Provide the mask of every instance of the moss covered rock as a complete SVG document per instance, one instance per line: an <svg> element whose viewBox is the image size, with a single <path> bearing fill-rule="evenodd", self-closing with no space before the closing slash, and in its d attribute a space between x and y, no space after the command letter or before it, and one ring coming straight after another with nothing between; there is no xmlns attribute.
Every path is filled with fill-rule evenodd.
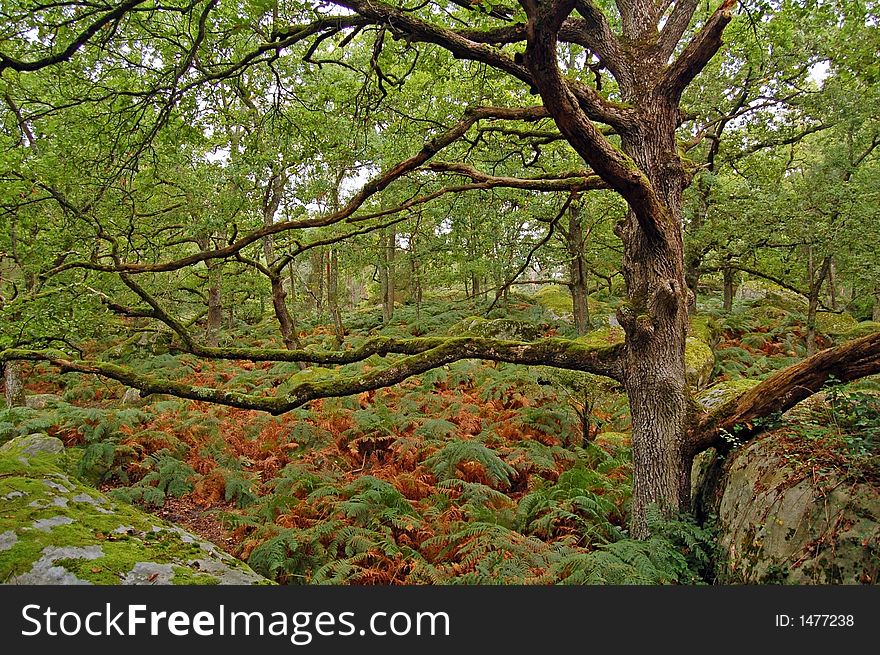
<svg viewBox="0 0 880 655"><path fill-rule="evenodd" d="M721 554L718 560L718 577L722 583L846 584L877 583L880 575L880 493L876 484L849 475L844 468L827 471L818 480L809 466L800 466L792 454L779 448L773 432L721 458L708 453L696 460L693 478L697 482L695 504L702 514L717 516Z"/></svg>
<svg viewBox="0 0 880 655"><path fill-rule="evenodd" d="M816 326L819 332L831 336L835 336L847 333L859 324L849 313L822 312L818 312L816 316Z"/></svg>
<svg viewBox="0 0 880 655"><path fill-rule="evenodd" d="M844 332L836 335L837 339L842 342L864 337L880 331L880 322L870 321L861 321L863 322L856 323Z"/></svg>
<svg viewBox="0 0 880 655"><path fill-rule="evenodd" d="M697 396L697 400L706 410L712 410L720 406L752 388L761 382L759 380L741 378L719 382L704 390Z"/></svg>
<svg viewBox="0 0 880 655"><path fill-rule="evenodd" d="M95 489L87 486L66 472L69 451L61 451L59 440L43 435L31 435L6 442L0 451L0 580L10 584L255 584L268 582L242 562L221 551L213 544L126 504L115 502Z"/></svg>
<svg viewBox="0 0 880 655"><path fill-rule="evenodd" d="M562 285L544 285L532 296L535 302L549 311L555 319L571 320L573 313L573 300L569 289ZM614 312L609 305L592 297L588 297L588 307L591 317L606 316Z"/></svg>
<svg viewBox="0 0 880 655"><path fill-rule="evenodd" d="M546 326L541 326L528 322L505 318L491 320L480 317L468 317L457 323L450 328L450 334L454 336L472 336L507 340L532 341L541 337Z"/></svg>
<svg viewBox="0 0 880 655"><path fill-rule="evenodd" d="M692 388L701 389L707 385L714 369L715 361L714 354L710 346L705 342L695 337L688 337L686 341L685 354L686 377L688 383Z"/></svg>

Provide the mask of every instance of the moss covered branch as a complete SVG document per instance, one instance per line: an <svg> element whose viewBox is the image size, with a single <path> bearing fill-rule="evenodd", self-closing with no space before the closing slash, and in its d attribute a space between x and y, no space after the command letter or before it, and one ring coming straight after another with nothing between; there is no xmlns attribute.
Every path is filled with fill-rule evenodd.
<svg viewBox="0 0 880 655"><path fill-rule="evenodd" d="M690 432L689 444L694 453L724 444L722 437L725 433L734 433L739 440L747 440L760 432L760 426L754 424L757 420L785 411L829 384L850 382L869 375L880 374L880 332L828 349L824 350L800 362L777 372L750 390L731 400L698 420Z"/></svg>
<svg viewBox="0 0 880 655"><path fill-rule="evenodd" d="M562 339L547 339L535 342L520 342L468 337L394 340L390 339L373 340L356 351L345 353L313 353L309 351L261 351L277 353L278 357L240 357L254 361L301 361L308 356L323 363L347 363L360 361L373 354L407 354L385 367L356 375L340 375L313 382L305 381L295 385L283 396L264 396L193 385L139 373L128 367L97 361L71 360L63 351L8 349L0 352L0 361L44 361L59 367L61 371L93 374L112 379L148 394L156 393L241 408L281 414L320 398L346 396L388 387L435 368L463 359L479 359L520 364L552 366L597 374L620 380L622 375L621 360L622 343L594 348L577 341Z"/></svg>

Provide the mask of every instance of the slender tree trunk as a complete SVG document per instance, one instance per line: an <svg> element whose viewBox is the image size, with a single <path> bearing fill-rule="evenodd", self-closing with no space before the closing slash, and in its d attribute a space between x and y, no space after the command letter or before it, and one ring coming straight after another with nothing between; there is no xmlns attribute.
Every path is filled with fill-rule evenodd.
<svg viewBox="0 0 880 655"><path fill-rule="evenodd" d="M471 290L472 298L476 300L481 293L480 282L480 277L475 273L471 273Z"/></svg>
<svg viewBox="0 0 880 655"><path fill-rule="evenodd" d="M880 322L880 290L876 290L874 294L874 298L872 316L872 320L876 322Z"/></svg>
<svg viewBox="0 0 880 655"><path fill-rule="evenodd" d="M735 294L735 273L734 269L728 266L723 269L723 310L728 313L732 311Z"/></svg>
<svg viewBox="0 0 880 655"><path fill-rule="evenodd" d="M584 259L584 251L585 239L578 208L572 202L569 212L569 221L567 235L567 248L569 256L569 288L573 303L573 319L577 335L584 335L589 331L590 323L588 300L587 275L587 268Z"/></svg>
<svg viewBox="0 0 880 655"><path fill-rule="evenodd" d="M327 260L327 288L328 306L334 325L337 343L341 345L344 340L344 327L342 321L341 312L339 306L338 277L338 249L334 247L330 249Z"/></svg>
<svg viewBox="0 0 880 655"><path fill-rule="evenodd" d="M836 267L832 259L828 274L828 280L829 302L832 310L837 311L838 309L838 300Z"/></svg>
<svg viewBox="0 0 880 655"><path fill-rule="evenodd" d="M21 373L21 363L17 361L6 361L4 370L5 400L7 407L16 407L25 405L25 390Z"/></svg>
<svg viewBox="0 0 880 655"><path fill-rule="evenodd" d="M380 277L382 297L383 315L383 322L388 323L392 320L394 311L395 296L394 287L394 263L396 244L396 232L392 229L386 229L383 233L380 239L380 247L382 255L380 269Z"/></svg>
<svg viewBox="0 0 880 655"><path fill-rule="evenodd" d="M311 251L310 259L311 269L309 277L309 292L312 297L315 308L316 316L320 318L323 312L324 292L324 252L323 248L316 248Z"/></svg>
<svg viewBox="0 0 880 655"><path fill-rule="evenodd" d="M206 261L208 268L208 311L206 325L206 343L211 347L216 347L219 342L219 332L221 327L222 321L221 278L219 266L214 263Z"/></svg>
<svg viewBox="0 0 880 655"><path fill-rule="evenodd" d="M809 290L808 295L808 304L807 323L806 346L808 355L814 355L817 351L816 338L817 334L816 325L816 319L822 286L830 271L830 257L825 257L822 262L817 273L814 266L812 249L810 246L808 257Z"/></svg>

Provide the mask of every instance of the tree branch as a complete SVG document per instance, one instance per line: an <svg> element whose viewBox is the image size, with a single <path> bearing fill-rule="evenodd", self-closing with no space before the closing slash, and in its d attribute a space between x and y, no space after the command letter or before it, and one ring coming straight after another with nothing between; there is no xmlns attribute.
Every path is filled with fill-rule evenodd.
<svg viewBox="0 0 880 655"><path fill-rule="evenodd" d="M726 444L722 437L725 433L733 433L739 441L748 440L760 432L760 426L755 424L756 420L786 411L802 400L819 391L833 379L842 383L850 382L866 376L880 373L880 332L832 348L824 350L809 358L775 373L752 389L729 401L711 413L702 417L690 431L688 445L693 454L714 446L722 447Z"/></svg>

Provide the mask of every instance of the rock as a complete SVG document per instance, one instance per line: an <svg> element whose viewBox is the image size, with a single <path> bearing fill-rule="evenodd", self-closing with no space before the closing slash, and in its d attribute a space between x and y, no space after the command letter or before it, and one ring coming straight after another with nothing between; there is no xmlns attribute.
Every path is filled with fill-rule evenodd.
<svg viewBox="0 0 880 655"><path fill-rule="evenodd" d="M488 320L481 317L468 317L452 326L449 331L452 336L473 336L498 339L524 341L532 341L541 337L547 326L539 326L529 322L503 318L499 319Z"/></svg>
<svg viewBox="0 0 880 655"><path fill-rule="evenodd" d="M816 326L819 332L832 337L847 333L860 324L848 313L822 312L818 312L816 316Z"/></svg>
<svg viewBox="0 0 880 655"><path fill-rule="evenodd" d="M695 315L690 317L690 324L689 331L690 335L698 339L711 346L716 345L719 339L719 331L717 323L711 316L701 315Z"/></svg>
<svg viewBox="0 0 880 655"><path fill-rule="evenodd" d="M708 384L715 365L714 353L709 345L696 337L687 337L685 352L685 372L688 384L695 389L701 389Z"/></svg>
<svg viewBox="0 0 880 655"><path fill-rule="evenodd" d="M140 390L133 388L128 388L123 395L121 402L123 406L139 406L144 404L144 401L140 393Z"/></svg>
<svg viewBox="0 0 880 655"><path fill-rule="evenodd" d="M31 457L40 453L60 453L64 448L64 444L60 439L41 433L36 433L17 437L0 446L0 454L10 453L14 452L21 456Z"/></svg>
<svg viewBox="0 0 880 655"><path fill-rule="evenodd" d="M40 410L62 401L60 396L53 394L38 394L26 397L25 404L28 408Z"/></svg>
<svg viewBox="0 0 880 655"><path fill-rule="evenodd" d="M242 562L221 551L217 546L125 503L117 502L67 474L64 469L72 451L63 450L59 440L43 435L31 435L12 440L0 448L0 496L3 500L0 516L0 580L12 584L258 584L269 582Z"/></svg>
<svg viewBox="0 0 880 655"><path fill-rule="evenodd" d="M567 287L555 284L542 286L533 296L535 302L546 309L554 320L562 320L571 321L573 317L573 301L571 293ZM609 305L592 297L587 297L588 308L591 318L602 316L613 315L613 311Z"/></svg>
<svg viewBox="0 0 880 655"><path fill-rule="evenodd" d="M880 331L880 322L870 321L863 321L858 323L857 323L841 334L836 335L836 341L844 342L859 338L861 338Z"/></svg>
<svg viewBox="0 0 880 655"><path fill-rule="evenodd" d="M695 505L700 515L717 515L718 541L721 551L717 572L721 583L848 584L877 583L880 575L880 492L875 484L853 477L842 467L828 472L824 478L814 477L811 467L799 465L796 457L778 447L773 432L731 452L722 460L710 450L696 459L693 472Z"/></svg>
<svg viewBox="0 0 880 655"><path fill-rule="evenodd" d="M697 401L702 404L705 409L712 410L759 384L759 380L740 378L720 382L701 392L697 397Z"/></svg>

